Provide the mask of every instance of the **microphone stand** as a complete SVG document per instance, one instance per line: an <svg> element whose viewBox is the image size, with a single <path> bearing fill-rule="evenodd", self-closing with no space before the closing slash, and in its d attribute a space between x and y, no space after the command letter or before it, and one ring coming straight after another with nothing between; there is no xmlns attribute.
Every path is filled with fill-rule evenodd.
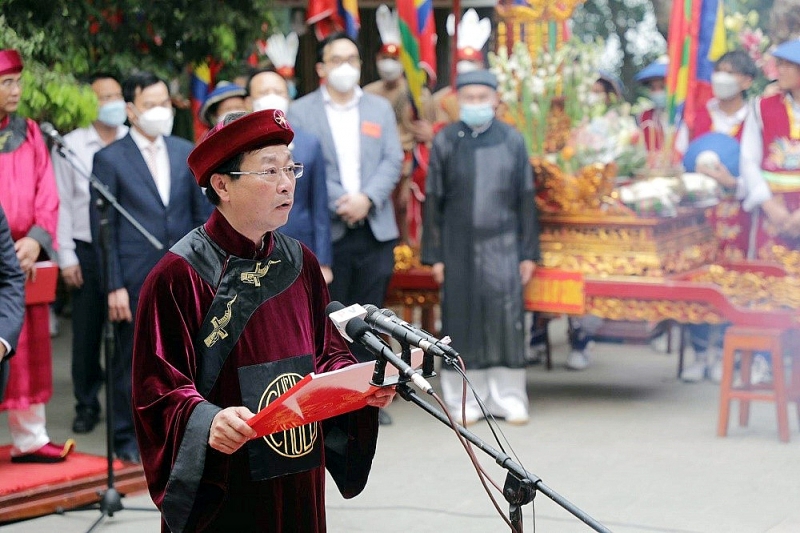
<svg viewBox="0 0 800 533"><path fill-rule="evenodd" d="M162 250L164 246L121 206L105 185L91 172L79 167L73 159L77 156L70 148L60 143L56 143L57 153L69 163L76 173L89 181L90 185L100 195L96 203L100 214L99 221L99 240L105 284L103 340L105 385L106 431L107 486L96 506L102 513L86 532L89 533L95 530L106 517L113 517L114 513L126 509L121 502L121 496L115 487L115 477L113 465L113 433L114 429L113 392L114 386L112 368L112 358L115 353L115 328L108 315L108 295L110 288L110 220L108 207L111 206L123 216L158 250ZM160 512L157 509L127 507L131 510ZM95 508L94 504L87 508Z"/></svg>
<svg viewBox="0 0 800 533"><path fill-rule="evenodd" d="M495 449L479 437L457 423L454 428L467 440L495 460L497 464L508 471L502 493L509 505L509 517L514 533L523 533L523 525L522 506L532 502L538 490L564 509L576 517L595 531L602 533L612 533L609 529L543 483L539 477L527 471L506 454ZM409 384L410 379L401 373L396 381L384 383L383 374L387 362L395 364L392 358L387 357L388 348L379 352L366 347L377 356L373 376L372 385L385 386L395 385L395 390L403 399L416 405L451 429L451 422L445 414L422 398ZM426 378L434 376L432 355L424 353L422 377ZM410 346L405 342L399 341L402 349L401 358L406 364L410 364Z"/></svg>

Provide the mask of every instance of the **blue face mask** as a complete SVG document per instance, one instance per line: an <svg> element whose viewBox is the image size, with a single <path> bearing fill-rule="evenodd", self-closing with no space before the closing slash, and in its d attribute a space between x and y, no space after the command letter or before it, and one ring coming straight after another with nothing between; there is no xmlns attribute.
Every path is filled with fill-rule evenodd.
<svg viewBox="0 0 800 533"><path fill-rule="evenodd" d="M494 117L494 110L491 103L482 103L478 104L464 104L460 106L460 120L462 121L472 128L476 128L484 125L490 122Z"/></svg>
<svg viewBox="0 0 800 533"><path fill-rule="evenodd" d="M295 83L292 80L287 83L289 96L289 100L293 100L296 98L297 94L297 89Z"/></svg>
<svg viewBox="0 0 800 533"><path fill-rule="evenodd" d="M656 109L665 109L667 104L667 96L665 91L659 91L657 92L650 93L650 98L653 104Z"/></svg>
<svg viewBox="0 0 800 533"><path fill-rule="evenodd" d="M104 124L111 127L116 127L124 124L127 117L126 112L126 103L122 100L116 100L100 106L98 114L98 120Z"/></svg>

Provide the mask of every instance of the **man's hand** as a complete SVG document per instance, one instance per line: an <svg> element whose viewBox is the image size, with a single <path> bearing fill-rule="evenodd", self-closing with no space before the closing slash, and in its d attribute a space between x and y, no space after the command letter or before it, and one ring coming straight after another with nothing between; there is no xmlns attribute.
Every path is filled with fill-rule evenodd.
<svg viewBox="0 0 800 533"><path fill-rule="evenodd" d="M372 205L371 200L364 194L359 192L357 193L347 193L339 198L336 202L336 213L346 224L354 224L366 218Z"/></svg>
<svg viewBox="0 0 800 533"><path fill-rule="evenodd" d="M1 341L0 344L0 362L4 358L7 352L7 349L5 345Z"/></svg>
<svg viewBox="0 0 800 533"><path fill-rule="evenodd" d="M395 396L395 391L394 387L379 388L366 398L367 405L380 408L384 408L391 404Z"/></svg>
<svg viewBox="0 0 800 533"><path fill-rule="evenodd" d="M132 321L132 315L130 307L129 296L127 291L124 287L108 293L108 304L109 320L113 322L128 322Z"/></svg>
<svg viewBox="0 0 800 533"><path fill-rule="evenodd" d="M790 214L779 197L773 197L763 202L760 207L767 217L770 223L772 224L782 232L789 220Z"/></svg>
<svg viewBox="0 0 800 533"><path fill-rule="evenodd" d="M445 267L444 263L435 263L432 267L432 275L434 279L439 285L443 284L444 280L445 272Z"/></svg>
<svg viewBox="0 0 800 533"><path fill-rule="evenodd" d="M736 178L730 174L730 173L724 165L720 163L717 163L713 165L698 165L697 170L713 179L722 186L729 189L735 188L737 184Z"/></svg>
<svg viewBox="0 0 800 533"><path fill-rule="evenodd" d="M84 282L80 265L73 265L75 266L66 267L61 270L61 274L64 281L68 288L80 288Z"/></svg>
<svg viewBox="0 0 800 533"><path fill-rule="evenodd" d="M430 143L434 137L434 129L432 124L425 120L415 120L411 126L410 129L415 141L419 143Z"/></svg>
<svg viewBox="0 0 800 533"><path fill-rule="evenodd" d="M787 235L795 238L800 237L800 208L792 213L786 220L784 224L782 232Z"/></svg>
<svg viewBox="0 0 800 533"><path fill-rule="evenodd" d="M14 245L18 261L23 272L26 276L27 279L33 275L34 265L40 254L41 250L41 246L35 239L28 237L23 237L16 241Z"/></svg>
<svg viewBox="0 0 800 533"><path fill-rule="evenodd" d="M255 415L247 408L242 406L225 408L215 415L212 421L208 443L210 447L216 450L229 455L235 452L249 440L256 436L256 431L247 425L246 421L252 418Z"/></svg>
<svg viewBox="0 0 800 533"><path fill-rule="evenodd" d="M324 279L327 285L328 284L329 285L333 280L333 273L331 267L322 265L320 268Z"/></svg>
<svg viewBox="0 0 800 533"><path fill-rule="evenodd" d="M520 262L519 266L519 270L521 282L523 286L527 285L531 279L534 273L536 266L535 262L531 260L525 260Z"/></svg>

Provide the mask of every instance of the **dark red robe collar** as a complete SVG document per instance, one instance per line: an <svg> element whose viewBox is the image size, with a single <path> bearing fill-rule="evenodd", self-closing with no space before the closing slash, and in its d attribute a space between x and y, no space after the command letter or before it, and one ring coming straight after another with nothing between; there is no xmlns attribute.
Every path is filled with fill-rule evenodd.
<svg viewBox="0 0 800 533"><path fill-rule="evenodd" d="M266 233L262 238L263 245L257 246L253 241L236 231L218 209L215 209L204 226L206 231L213 241L216 243L227 253L238 257L250 259L261 259L267 257L272 251L274 244L271 232Z"/></svg>

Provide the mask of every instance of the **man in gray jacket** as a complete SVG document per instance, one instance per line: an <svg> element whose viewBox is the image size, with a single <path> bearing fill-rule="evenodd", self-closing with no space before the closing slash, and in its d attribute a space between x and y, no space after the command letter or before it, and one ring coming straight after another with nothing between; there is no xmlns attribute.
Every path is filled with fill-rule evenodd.
<svg viewBox="0 0 800 533"><path fill-rule="evenodd" d="M393 249L399 236L391 195L400 177L403 154L391 106L385 98L362 92L359 86L361 60L358 45L345 34L333 34L320 44L316 68L322 83L319 89L295 101L289 108L288 117L292 125L315 134L320 140L326 164L327 187L333 245L333 281L330 286L331 299L347 305L355 303L382 306L394 264ZM353 346L353 353L362 361L374 358L359 347ZM388 416L382 412L382 423L390 423Z"/></svg>
<svg viewBox="0 0 800 533"><path fill-rule="evenodd" d="M9 366L6 357L13 353L22 325L25 307L24 290L25 277L19 265L9 227L4 211L0 206L0 402L2 402L8 377Z"/></svg>

